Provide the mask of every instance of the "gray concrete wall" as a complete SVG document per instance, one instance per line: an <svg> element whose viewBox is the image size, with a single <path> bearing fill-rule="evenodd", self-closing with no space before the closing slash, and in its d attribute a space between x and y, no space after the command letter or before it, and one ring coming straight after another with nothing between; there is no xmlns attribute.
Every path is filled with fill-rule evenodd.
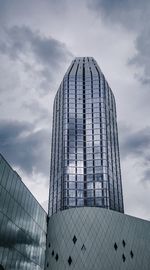
<svg viewBox="0 0 150 270"><path fill-rule="evenodd" d="M150 270L150 222L106 209L84 207L82 208L74 208L62 211L52 216L49 220L48 229L46 259L45 270L65 270L69 269L80 270L121 270L125 269L130 270Z"/></svg>

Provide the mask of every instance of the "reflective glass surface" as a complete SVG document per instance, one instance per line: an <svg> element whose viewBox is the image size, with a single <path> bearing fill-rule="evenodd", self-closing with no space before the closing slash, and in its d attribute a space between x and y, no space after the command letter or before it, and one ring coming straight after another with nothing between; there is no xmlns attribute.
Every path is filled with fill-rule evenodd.
<svg viewBox="0 0 150 270"><path fill-rule="evenodd" d="M0 154L0 265L1 269L6 269L13 270L11 269L30 270L37 269L39 270L44 269L45 249L46 245L46 221L47 217L46 213L39 204L21 180L19 176L9 165Z"/></svg>
<svg viewBox="0 0 150 270"><path fill-rule="evenodd" d="M118 137L116 110L115 98L102 72L94 59L90 57L84 58L77 58L73 61L65 75L63 80L57 92L54 102L51 159L50 182L49 211L49 216L60 210L66 209L71 207L86 206L91 206L102 207L112 209L120 212L124 212L123 201L121 176Z"/></svg>

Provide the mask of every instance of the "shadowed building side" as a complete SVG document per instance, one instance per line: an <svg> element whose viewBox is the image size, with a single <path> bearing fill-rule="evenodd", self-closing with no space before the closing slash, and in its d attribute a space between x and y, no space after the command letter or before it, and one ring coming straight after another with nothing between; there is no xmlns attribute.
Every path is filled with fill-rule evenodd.
<svg viewBox="0 0 150 270"><path fill-rule="evenodd" d="M10 269L17 270L15 269L24 270L35 270L33 269L43 270L45 261L46 238L47 224L46 225L47 218L47 214L40 205L28 189L24 184L19 176L9 165L0 153L0 270Z"/></svg>

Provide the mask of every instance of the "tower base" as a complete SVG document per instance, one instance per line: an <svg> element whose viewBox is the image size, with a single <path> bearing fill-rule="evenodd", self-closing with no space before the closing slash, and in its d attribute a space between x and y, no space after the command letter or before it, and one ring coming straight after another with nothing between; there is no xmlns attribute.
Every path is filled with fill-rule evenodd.
<svg viewBox="0 0 150 270"><path fill-rule="evenodd" d="M47 246L46 257L45 270L65 270L69 269L80 270L120 270L124 269L131 270L150 270L150 222L133 217L110 210L92 207L84 207L82 208L74 208L62 211L50 217L48 224Z"/></svg>

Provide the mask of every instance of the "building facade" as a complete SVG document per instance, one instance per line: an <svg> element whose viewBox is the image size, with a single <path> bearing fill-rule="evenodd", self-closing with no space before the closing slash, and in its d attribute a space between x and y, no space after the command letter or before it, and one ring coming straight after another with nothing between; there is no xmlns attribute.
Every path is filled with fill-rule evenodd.
<svg viewBox="0 0 150 270"><path fill-rule="evenodd" d="M46 255L45 270L70 270L68 269L77 270L150 270L150 222L123 214L112 210L95 207L77 207L58 212L50 217L48 227L47 244Z"/></svg>
<svg viewBox="0 0 150 270"><path fill-rule="evenodd" d="M44 270L45 254L46 241L47 219L47 214L42 208L24 184L18 174L11 168L1 154L0 157L0 270L18 270Z"/></svg>
<svg viewBox="0 0 150 270"><path fill-rule="evenodd" d="M150 270L150 222L133 217L124 214L118 138L116 108L114 96L105 78L95 60L90 57L81 57L74 60L67 71L55 97L54 104L53 124L51 158L49 202L48 216L24 184L19 176L10 166L0 153L0 270L68 270Z"/></svg>
<svg viewBox="0 0 150 270"><path fill-rule="evenodd" d="M114 96L105 78L95 60L90 57L80 57L73 61L65 75L56 95L54 102L50 177L49 209L48 218L48 224L45 265L45 270L65 270L69 269L76 270L150 270L150 222L129 216L124 214L118 138L116 108Z"/></svg>
<svg viewBox="0 0 150 270"><path fill-rule="evenodd" d="M120 164L118 139L117 122L115 98L104 76L96 62L92 57L83 58L79 57L74 60L67 71L59 88L54 101L51 158L50 183L50 187L49 216L61 210L73 207L93 206L107 208L124 213Z"/></svg>

